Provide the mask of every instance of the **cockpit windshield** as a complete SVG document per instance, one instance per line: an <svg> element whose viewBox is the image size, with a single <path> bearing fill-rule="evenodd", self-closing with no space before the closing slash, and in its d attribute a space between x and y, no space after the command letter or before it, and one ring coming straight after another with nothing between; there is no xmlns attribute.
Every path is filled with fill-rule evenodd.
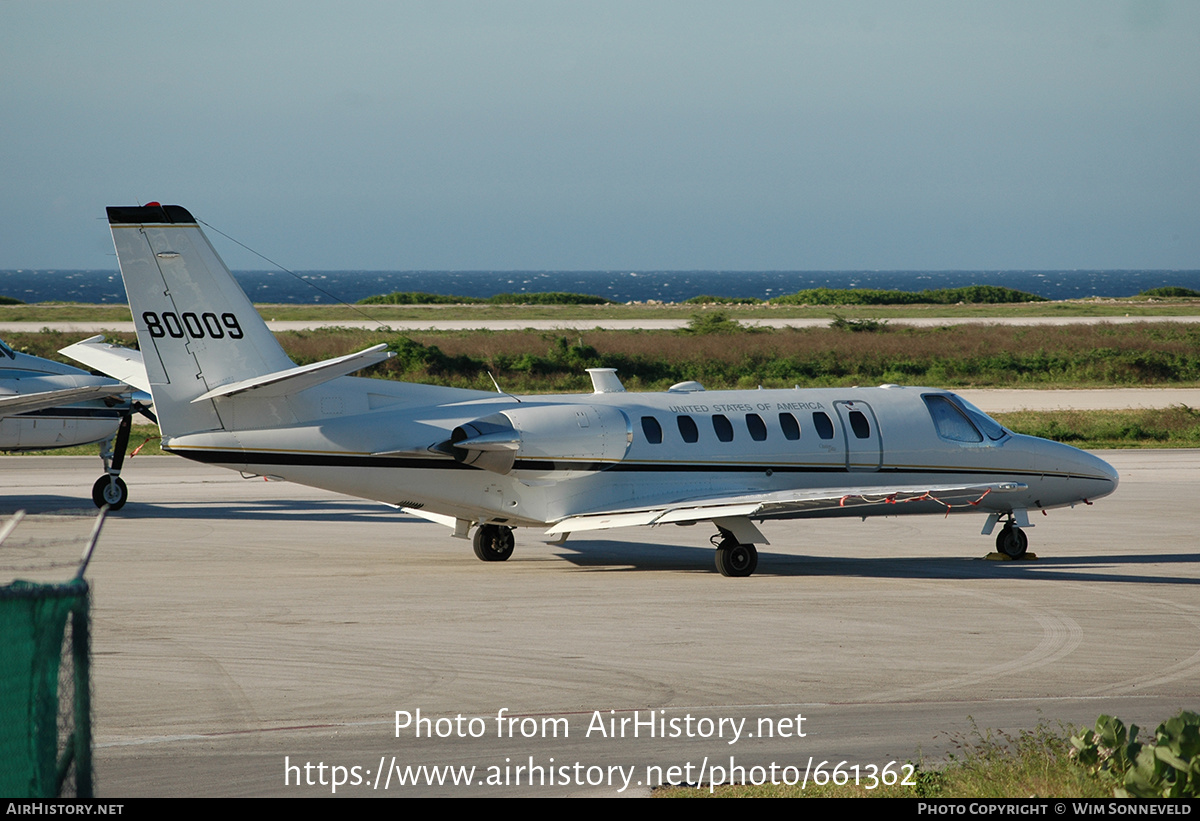
<svg viewBox="0 0 1200 821"><path fill-rule="evenodd" d="M1010 435L1009 431L971 403L959 396L951 394L950 397L971 419L992 441L999 441Z"/></svg>
<svg viewBox="0 0 1200 821"><path fill-rule="evenodd" d="M1009 436L1009 432L972 404L953 394L928 394L923 396L939 436L950 441L965 443L985 443L985 437L993 442L997 442Z"/></svg>
<svg viewBox="0 0 1200 821"><path fill-rule="evenodd" d="M0 340L0 354L7 357L11 359L15 359L15 352L2 340Z"/></svg>

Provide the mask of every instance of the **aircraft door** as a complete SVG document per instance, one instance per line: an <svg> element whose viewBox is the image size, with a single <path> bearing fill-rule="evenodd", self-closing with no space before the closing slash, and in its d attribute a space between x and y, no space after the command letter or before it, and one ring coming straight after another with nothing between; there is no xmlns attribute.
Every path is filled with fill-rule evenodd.
<svg viewBox="0 0 1200 821"><path fill-rule="evenodd" d="M876 471L880 468L882 457L882 442L876 417L869 405L863 402L849 401L837 401L833 403L837 411L846 445L846 468L851 471Z"/></svg>

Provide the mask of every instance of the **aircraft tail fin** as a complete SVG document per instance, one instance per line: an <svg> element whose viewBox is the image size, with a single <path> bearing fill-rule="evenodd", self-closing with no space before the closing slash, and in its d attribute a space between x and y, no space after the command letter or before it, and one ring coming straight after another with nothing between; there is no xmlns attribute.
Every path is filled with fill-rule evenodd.
<svg viewBox="0 0 1200 821"><path fill-rule="evenodd" d="M164 437L230 427L217 401L222 386L245 382L295 368L190 213L183 206L151 204L144 206L107 208L108 217L153 398ZM205 394L212 398L194 402Z"/></svg>

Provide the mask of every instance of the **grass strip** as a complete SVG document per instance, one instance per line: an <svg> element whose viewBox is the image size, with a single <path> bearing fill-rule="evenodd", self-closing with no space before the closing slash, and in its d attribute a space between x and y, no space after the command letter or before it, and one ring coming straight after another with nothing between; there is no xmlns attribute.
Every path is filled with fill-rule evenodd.
<svg viewBox="0 0 1200 821"><path fill-rule="evenodd" d="M329 328L276 334L287 353L300 365L330 359L383 341L397 356L369 371L369 376L492 390L491 372L506 391L517 393L591 392L587 367L614 367L630 391L664 390L676 382L696 380L709 389L815 387L896 384L954 388L1002 387L1015 388L1155 387L1200 385L1200 323L1093 324L1078 326L971 326L919 327L841 322L842 327L748 331L727 318L701 322L681 331L490 332L486 331L404 333L348 328ZM45 332L8 334L7 342L19 351L57 359L57 349L78 340L79 333ZM132 333L108 334L116 344L136 345Z"/></svg>
<svg viewBox="0 0 1200 821"><path fill-rule="evenodd" d="M740 320L801 318L806 319L832 319L835 313L846 317L897 320L916 317L963 318L1028 317L1088 317L1200 315L1200 299L1137 296L1125 298L1100 297L1076 300L999 304L842 304L838 302L785 304L726 297L698 297L685 303L579 304L528 304L529 295L512 295L528 301L522 304L394 304L350 305L262 304L256 306L264 319L282 321L359 321L372 318L381 321L449 321L534 319L593 320L599 323L614 319L688 319L698 305L718 307ZM37 303L31 304L0 305L0 322L131 322L131 313L125 304Z"/></svg>
<svg viewBox="0 0 1200 821"><path fill-rule="evenodd" d="M849 773L849 782L841 785L832 783L832 773L839 762L827 762L823 770L829 781L820 785L809 782L803 790L800 785L733 786L664 788L655 790L654 796L662 798L713 797L903 798L1014 798L1047 797L1103 798L1113 796L1112 780L1088 772L1076 765L1071 755L1070 735L1077 730L1066 726L1053 727L1043 722L1038 727L1011 735L976 728L968 738L960 740L947 763L936 766L914 763L915 773L908 784L883 785L877 775L873 789L863 767L858 768L858 783L854 784L853 771Z"/></svg>

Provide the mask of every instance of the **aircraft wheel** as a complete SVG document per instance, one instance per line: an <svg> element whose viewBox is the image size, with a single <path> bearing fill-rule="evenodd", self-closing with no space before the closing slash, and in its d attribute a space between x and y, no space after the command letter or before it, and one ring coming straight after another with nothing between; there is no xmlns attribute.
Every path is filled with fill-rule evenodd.
<svg viewBox="0 0 1200 821"><path fill-rule="evenodd" d="M751 544L725 543L717 548L715 560L716 568L724 577L748 577L754 572L757 566L758 557L756 548Z"/></svg>
<svg viewBox="0 0 1200 821"><path fill-rule="evenodd" d="M98 508L107 505L111 511L120 510L128 500L128 490L125 482L119 477L112 477L105 475L99 478L93 486L92 493L93 502Z"/></svg>
<svg viewBox="0 0 1200 821"><path fill-rule="evenodd" d="M513 553L515 545L515 540L511 528L494 525L483 525L478 527L473 539L473 547L475 554L480 560L491 562L507 560Z"/></svg>
<svg viewBox="0 0 1200 821"><path fill-rule="evenodd" d="M1024 556L1028 548L1028 537L1021 529L1009 523L1002 528L996 539L996 546L998 551L1014 559Z"/></svg>

